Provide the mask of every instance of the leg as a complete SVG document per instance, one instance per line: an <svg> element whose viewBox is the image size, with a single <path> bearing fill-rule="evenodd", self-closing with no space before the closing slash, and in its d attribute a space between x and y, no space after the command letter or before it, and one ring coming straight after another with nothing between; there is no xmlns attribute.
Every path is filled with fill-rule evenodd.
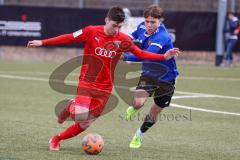
<svg viewBox="0 0 240 160"><path fill-rule="evenodd" d="M83 118L82 120L82 115L80 116L79 114L78 118L81 117L81 119L75 119L75 123L62 132L50 139L49 144L49 149L52 151L58 151L60 147L60 141L63 140L71 138L76 136L87 129L91 124L91 123L97 119L98 118L91 114L88 114L88 117L84 120Z"/></svg>
<svg viewBox="0 0 240 160"><path fill-rule="evenodd" d="M137 89L134 94L133 105L134 108L136 109L140 109L144 104L149 96L149 93L142 89Z"/></svg>
<svg viewBox="0 0 240 160"><path fill-rule="evenodd" d="M75 102L74 99L71 99L67 104L65 107L65 108L62 109L58 115L58 123L61 124L65 121L66 121L66 120L70 115L70 106L73 105L71 104Z"/></svg>
<svg viewBox="0 0 240 160"><path fill-rule="evenodd" d="M233 55L233 50L236 44L237 40L233 39L229 39L228 41L227 48L227 53L226 58L228 66L229 65L231 65L233 61L233 57L232 53Z"/></svg>
<svg viewBox="0 0 240 160"><path fill-rule="evenodd" d="M78 135L80 133L84 131L85 129L80 126L80 123L75 123L69 127L64 131L50 139L49 144L49 149L52 151L58 151L60 147L60 141L63 140L71 138Z"/></svg>
<svg viewBox="0 0 240 160"><path fill-rule="evenodd" d="M67 106L59 115L59 121L62 122L68 117L71 116L71 117L75 122L74 124L69 127L64 131L50 139L49 144L49 149L53 151L58 151L60 146L60 141L63 140L71 138L76 136L80 133L84 131L90 124L88 121L90 102L91 104L91 99L90 97L82 96L81 99L81 103L78 99L78 101L74 100L70 102Z"/></svg>
<svg viewBox="0 0 240 160"><path fill-rule="evenodd" d="M127 112L126 110L127 116L127 120L131 120L131 118L135 117L140 108L142 107L149 96L149 93L142 89L138 89L138 91L137 89L134 96L133 105L133 106L128 107Z"/></svg>
<svg viewBox="0 0 240 160"><path fill-rule="evenodd" d="M65 121L66 121L66 119L70 117L74 120L85 116L87 116L83 114L88 112L88 107L90 103L91 99L90 97L84 96L78 96L78 99L81 99L76 101L75 99L71 99L67 104L65 108L58 114L58 123L61 124Z"/></svg>
<svg viewBox="0 0 240 160"><path fill-rule="evenodd" d="M171 82L173 83L170 82L163 84L155 91L154 99L154 103L151 108L148 115L145 118L144 122L141 127L140 129L141 133L144 133L157 122L157 119L159 115L164 108L169 106L171 101L171 99L174 93L175 88L174 83L175 85L175 81Z"/></svg>
<svg viewBox="0 0 240 160"><path fill-rule="evenodd" d="M143 133L144 133L156 123L159 115L163 109L165 107L161 107L155 104L153 104L150 110L148 116L147 114L142 125L140 129L140 130L142 134L141 135L143 135Z"/></svg>
<svg viewBox="0 0 240 160"><path fill-rule="evenodd" d="M60 114L64 115L62 119L65 119L70 116L70 117L76 122L64 131L50 139L49 144L49 149L53 151L55 151L59 150L60 145L60 141L74 137L88 128L91 124L94 121L100 116L104 108L104 107L108 100L110 95L110 92L105 92L100 90L96 90L88 87L83 87L79 86L77 94L74 101L71 101L64 110Z"/></svg>
<svg viewBox="0 0 240 160"><path fill-rule="evenodd" d="M133 105L133 106L128 107L127 111L127 120L129 120L136 115L138 111L144 104L148 97L152 95L154 91L155 87L153 84L154 84L153 80L148 77L142 76L141 75L137 88L136 86L136 90L134 94Z"/></svg>
<svg viewBox="0 0 240 160"><path fill-rule="evenodd" d="M139 148L141 145L142 140L144 133L156 123L159 115L166 106L167 108L170 104L171 99L173 95L175 87L175 80L173 80L173 81L165 83L160 84L158 89L156 89L154 96L154 103L151 108L148 115L146 115L146 116L143 123L139 129L137 130L135 135L132 140L130 144L130 148Z"/></svg>
<svg viewBox="0 0 240 160"><path fill-rule="evenodd" d="M129 146L131 148L140 148L141 146L142 140L144 133L156 123L158 116L161 112L163 109L163 108L155 104L153 104L148 115L147 114L142 125L141 126L136 132Z"/></svg>
<svg viewBox="0 0 240 160"><path fill-rule="evenodd" d="M230 65L232 65L233 61L233 51L237 43L237 40L236 39L232 39L232 47L231 45L232 49L232 54L230 56Z"/></svg>
<svg viewBox="0 0 240 160"><path fill-rule="evenodd" d="M148 97L151 96L156 88L155 82L150 78L145 76L141 76L138 84L136 88L136 90L134 94L133 107L136 109L140 109L144 104Z"/></svg>

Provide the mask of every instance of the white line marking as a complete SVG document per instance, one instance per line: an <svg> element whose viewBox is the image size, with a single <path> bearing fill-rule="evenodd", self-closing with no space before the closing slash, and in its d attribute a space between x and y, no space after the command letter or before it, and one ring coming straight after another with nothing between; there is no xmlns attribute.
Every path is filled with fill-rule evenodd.
<svg viewBox="0 0 240 160"><path fill-rule="evenodd" d="M182 99L195 98L216 98L216 96L203 95L197 96L199 95L189 95L185 96L173 96L172 99Z"/></svg>
<svg viewBox="0 0 240 160"><path fill-rule="evenodd" d="M240 100L240 97L225 96L221 95L207 94L201 93L187 92L181 91L177 91L174 93L183 94L194 96L209 97L214 97L230 99ZM8 75L4 74L0 74L0 78L14 79L23 80L41 81L45 82L49 82L49 79L44 78L32 77L22 76ZM76 81L65 80L64 82L66 83L75 84L78 82ZM117 86L115 85L116 89L117 88L129 89L129 87L125 86ZM63 81L57 80L53 80L56 82L61 82ZM134 88L135 90L135 87Z"/></svg>
<svg viewBox="0 0 240 160"><path fill-rule="evenodd" d="M182 79L193 80L210 80L217 81L215 80L222 81L240 81L240 78L228 78L214 77L193 77L179 76L178 79Z"/></svg>
<svg viewBox="0 0 240 160"><path fill-rule="evenodd" d="M189 95L200 96L207 96L221 98L232 99L236 100L240 100L240 97L226 96L222 95L208 94L201 93L187 92L181 91L177 91L174 93L183 94Z"/></svg>
<svg viewBox="0 0 240 160"><path fill-rule="evenodd" d="M18 71L20 72L16 71L0 71L1 74L13 74L17 75L21 74L24 75L22 74L27 75L46 75L48 76L52 73L48 72L26 72Z"/></svg>
<svg viewBox="0 0 240 160"><path fill-rule="evenodd" d="M20 76L6 75L1 74L3 75L1 75L0 73L0 78L13 79L23 80L38 81L45 82L49 82L49 79L43 78L32 77ZM78 82L76 81L74 81L66 80L63 82L67 83L69 83L74 84ZM62 82L61 80L52 80L54 81L58 83L58 82Z"/></svg>
<svg viewBox="0 0 240 160"><path fill-rule="evenodd" d="M53 73L51 72L26 72L18 71L20 72L16 71L0 71L0 74L6 74L4 75L9 74L13 75L11 74L18 75L31 75L35 76L33 75L37 76L35 75L49 76ZM79 76L79 74L75 73L69 73L71 74L67 73L58 73L58 75L62 75L75 76Z"/></svg>
<svg viewBox="0 0 240 160"><path fill-rule="evenodd" d="M217 81L215 80L224 81L240 81L240 78L230 78L214 77L202 77L186 76L179 76L178 79L182 79L195 80L210 80ZM53 73L51 72L30 72L14 71L0 71L1 74L19 74L36 75L50 75ZM130 78L135 78L139 77L139 75L135 76L131 74L135 73L134 74L137 72L142 73L139 71L138 71L131 73L130 71L129 75L133 77ZM79 76L79 74L77 73L72 73L69 75L74 76ZM117 78L117 75L116 76Z"/></svg>
<svg viewBox="0 0 240 160"><path fill-rule="evenodd" d="M171 103L171 106L178 108L186 109L199 111L211 113L215 113L222 114L231 115L240 116L240 113L228 112L222 111L212 110L200 108L198 108L187 106L175 104Z"/></svg>
<svg viewBox="0 0 240 160"><path fill-rule="evenodd" d="M187 98L207 97L213 97L224 98L240 100L240 97L234 97L218 95L205 94L201 93L186 92L180 91L176 91L176 93L190 95L188 96L175 96L175 99L185 98L189 97ZM197 108L188 106L180 105L171 103L171 106L178 108L188 109L205 112L212 113L216 113L230 115L235 115L240 116L240 113L228 112L213 110L205 109L201 108ZM12 79L25 80L38 81L47 82L50 80L48 79L34 77L18 76L0 74L0 78ZM75 81L67 81L67 80L64 82L71 83L78 83ZM56 80L54 81L59 82L61 82L62 81Z"/></svg>

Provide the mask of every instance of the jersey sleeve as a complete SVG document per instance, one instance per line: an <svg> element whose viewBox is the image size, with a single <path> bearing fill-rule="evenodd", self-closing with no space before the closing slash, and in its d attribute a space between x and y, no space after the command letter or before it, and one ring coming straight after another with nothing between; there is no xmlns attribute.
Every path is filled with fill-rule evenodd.
<svg viewBox="0 0 240 160"><path fill-rule="evenodd" d="M137 57L133 54L129 52L125 52L127 53L124 53L123 61L127 61L136 62L142 62L143 60Z"/></svg>
<svg viewBox="0 0 240 160"><path fill-rule="evenodd" d="M164 55L160 54L158 54L146 51L139 49L136 45L132 43L132 45L129 49L128 51L129 51L139 58L141 59L148 60L165 60L165 59Z"/></svg>
<svg viewBox="0 0 240 160"><path fill-rule="evenodd" d="M86 41L89 36L88 36L90 32L91 28L90 26L83 29L79 29L81 30L75 32L71 34L66 34L51 38L43 40L42 41L43 45L52 45L63 44L67 44L79 42L83 42Z"/></svg>

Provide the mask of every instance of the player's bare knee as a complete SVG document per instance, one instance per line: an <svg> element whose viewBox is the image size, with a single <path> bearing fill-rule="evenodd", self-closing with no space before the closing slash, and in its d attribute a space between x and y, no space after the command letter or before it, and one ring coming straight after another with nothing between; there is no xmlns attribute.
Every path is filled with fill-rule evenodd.
<svg viewBox="0 0 240 160"><path fill-rule="evenodd" d="M134 100L133 102L133 106L135 109L139 109L143 106L145 101L139 100Z"/></svg>

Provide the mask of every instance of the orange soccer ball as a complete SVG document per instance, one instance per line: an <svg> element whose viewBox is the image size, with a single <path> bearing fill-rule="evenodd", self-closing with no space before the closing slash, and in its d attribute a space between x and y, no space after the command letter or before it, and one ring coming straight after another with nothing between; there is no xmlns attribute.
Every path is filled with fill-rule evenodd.
<svg viewBox="0 0 240 160"><path fill-rule="evenodd" d="M82 148L84 152L88 154L93 155L99 154L102 150L104 146L104 142L102 137L99 134L95 133L90 133L88 134L83 138L82 143Z"/></svg>

